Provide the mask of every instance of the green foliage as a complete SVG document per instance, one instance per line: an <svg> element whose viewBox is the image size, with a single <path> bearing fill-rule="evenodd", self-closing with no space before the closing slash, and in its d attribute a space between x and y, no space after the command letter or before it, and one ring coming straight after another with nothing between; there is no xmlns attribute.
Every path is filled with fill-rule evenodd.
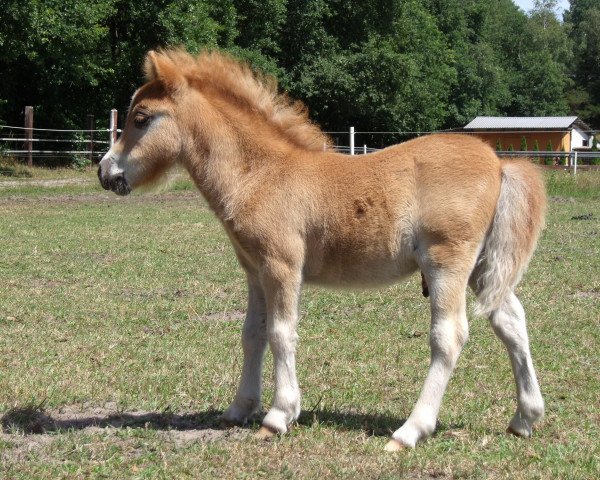
<svg viewBox="0 0 600 480"><path fill-rule="evenodd" d="M32 174L28 168L24 165L16 160L5 155L0 152L0 177L7 177L28 178L32 176Z"/></svg>
<svg viewBox="0 0 600 480"><path fill-rule="evenodd" d="M514 148L512 144L511 143L508 147L507 151L510 152L514 152Z"/></svg>
<svg viewBox="0 0 600 480"><path fill-rule="evenodd" d="M76 155L71 158L70 166L75 169L78 170L84 170L90 166L91 166L92 162L86 157L80 155Z"/></svg>
<svg viewBox="0 0 600 480"><path fill-rule="evenodd" d="M520 146L520 151L527 151L528 149L527 140L525 136L522 136Z"/></svg>
<svg viewBox="0 0 600 480"><path fill-rule="evenodd" d="M600 2L596 0L572 0L569 11L565 14L566 27L570 33L570 38L573 43L573 57L571 67L574 81L568 96L571 109L592 126L596 127L600 126Z"/></svg>
<svg viewBox="0 0 600 480"><path fill-rule="evenodd" d="M496 151L502 151L502 144L500 139L497 139L496 146Z"/></svg>
<svg viewBox="0 0 600 480"><path fill-rule="evenodd" d="M555 162L554 161L552 156L547 156L546 158L545 156L544 163L547 165L551 165ZM551 143L550 139L547 144L546 150L549 151L553 151L552 141Z"/></svg>
<svg viewBox="0 0 600 480"><path fill-rule="evenodd" d="M537 139L535 139L533 149L533 151L538 152L539 152L540 148L539 147L539 143Z"/></svg>
<svg viewBox="0 0 600 480"><path fill-rule="evenodd" d="M423 131L462 126L478 115L563 115L571 110L595 126L600 125L600 6L597 0L572 1L564 25L554 16L554 0L538 1L528 15L511 1L409 0L330 1L322 0L153 0L138 2L131 0L100 0L92 3L81 0L7 0L3 3L0 30L0 115L8 124L21 125L24 105L34 105L36 127L82 127L86 113L93 113L102 125L111 107L125 112L133 90L143 82L141 67L145 53L152 48L181 45L194 53L206 48L222 48L277 77L283 89L307 103L312 115L326 130L345 130L352 123L366 130Z"/></svg>

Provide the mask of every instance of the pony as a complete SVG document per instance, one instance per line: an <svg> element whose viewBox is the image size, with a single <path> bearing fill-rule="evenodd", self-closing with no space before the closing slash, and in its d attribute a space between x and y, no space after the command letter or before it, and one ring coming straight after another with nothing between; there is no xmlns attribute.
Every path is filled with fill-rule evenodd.
<svg viewBox="0 0 600 480"><path fill-rule="evenodd" d="M300 391L295 370L299 295L304 282L336 287L370 287L390 284L421 270L431 303L430 366L418 400L406 421L395 431L385 448L390 452L413 446L434 431L443 395L467 337L466 291L469 286L477 297L477 312L486 316L508 352L516 384L517 407L507 429L517 436L530 437L533 424L543 416L544 404L532 362L524 310L514 291L533 253L544 222L546 199L542 178L536 167L526 160L500 160L491 148L474 137L457 134L439 134L421 137L368 155L352 157L328 150L329 138L308 118L306 106L278 92L277 83L224 53L203 52L194 57L179 48L148 52L144 64L146 83L133 94L122 135L100 161L98 174L102 186L121 195L156 181L175 164L184 166L224 229L248 280L248 307L242 330L243 365L237 393L221 418L229 424L244 423L261 408L263 357L268 343L273 355L274 397L256 435L265 439L285 432L300 414Z"/></svg>

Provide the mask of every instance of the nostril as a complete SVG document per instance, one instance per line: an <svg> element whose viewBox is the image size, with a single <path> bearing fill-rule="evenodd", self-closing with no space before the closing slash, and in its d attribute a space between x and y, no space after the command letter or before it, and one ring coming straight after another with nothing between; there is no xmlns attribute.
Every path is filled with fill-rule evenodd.
<svg viewBox="0 0 600 480"><path fill-rule="evenodd" d="M110 187L109 182L105 177L104 179L102 175L102 171L101 167L99 167L97 173L101 186L106 190L110 190Z"/></svg>
<svg viewBox="0 0 600 480"><path fill-rule="evenodd" d="M131 192L131 188L123 175L115 176L111 181L111 189L119 195L126 195Z"/></svg>

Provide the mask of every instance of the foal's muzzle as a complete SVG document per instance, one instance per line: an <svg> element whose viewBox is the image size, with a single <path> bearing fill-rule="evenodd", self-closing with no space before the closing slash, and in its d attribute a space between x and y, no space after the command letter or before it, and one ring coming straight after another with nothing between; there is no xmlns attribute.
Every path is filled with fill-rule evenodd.
<svg viewBox="0 0 600 480"><path fill-rule="evenodd" d="M98 171L98 175L100 182L102 186L105 190L110 190L119 195L127 195L131 192L131 188L127 182L123 174L118 175L110 177L111 176L102 176L102 167L99 167Z"/></svg>

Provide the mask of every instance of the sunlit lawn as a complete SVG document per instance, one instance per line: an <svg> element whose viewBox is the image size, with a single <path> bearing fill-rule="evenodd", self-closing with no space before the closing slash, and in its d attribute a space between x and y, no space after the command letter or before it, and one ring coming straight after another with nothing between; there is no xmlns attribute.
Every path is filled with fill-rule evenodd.
<svg viewBox="0 0 600 480"><path fill-rule="evenodd" d="M91 170L75 176L83 181L60 186L19 184L0 189L0 414L4 414L0 450L0 478L256 478L261 476L279 478L599 478L600 314L600 181L592 174L573 177L560 173L548 177L551 199L546 229L528 273L518 290L528 315L533 356L547 404L547 414L529 441L504 434L516 402L508 357L484 319L472 317L470 338L445 397L437 433L414 450L391 455L381 451L389 435L403 423L416 399L428 366L428 304L421 295L418 276L386 289L357 293L306 288L302 298L298 366L303 395L303 415L291 434L264 444L251 438L256 426L221 431L217 417L232 398L241 367L240 331L245 305L245 281L222 229L190 184L180 181L162 193L119 198L98 188ZM266 403L271 397L270 362L266 368Z"/></svg>

